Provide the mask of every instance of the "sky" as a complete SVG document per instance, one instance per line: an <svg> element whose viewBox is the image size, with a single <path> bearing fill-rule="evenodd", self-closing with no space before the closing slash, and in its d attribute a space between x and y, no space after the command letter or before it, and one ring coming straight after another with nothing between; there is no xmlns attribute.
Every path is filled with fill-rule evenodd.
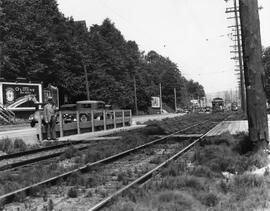
<svg viewBox="0 0 270 211"><path fill-rule="evenodd" d="M229 0L227 3L223 0L135 0L57 0L61 12L67 17L71 16L76 20L85 20L89 28L94 24L101 24L105 18L109 18L121 32L125 39L135 41L138 45L140 50L147 52L153 50L177 64L180 71L187 79L193 79L203 85L206 93L210 93L227 90L237 89L237 77L234 68L235 62L231 59L232 55L229 46L234 44L228 35L231 31L227 27L233 23L226 18L230 15L225 14L226 7L232 6L232 0ZM266 47L270 46L270 24L266 22L270 19L270 0L258 0L258 4L264 8L260 10L260 17L262 45Z"/></svg>

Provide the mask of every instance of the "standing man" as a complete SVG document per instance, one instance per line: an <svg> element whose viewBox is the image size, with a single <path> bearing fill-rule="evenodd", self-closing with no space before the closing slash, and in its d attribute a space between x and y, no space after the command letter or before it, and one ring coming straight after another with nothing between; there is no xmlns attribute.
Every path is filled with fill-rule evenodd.
<svg viewBox="0 0 270 211"><path fill-rule="evenodd" d="M50 140L56 140L56 132L55 128L56 124L56 115L55 117L56 112L56 108L54 103L52 97L49 96L48 99L48 101L44 108L44 118L46 125L47 139Z"/></svg>

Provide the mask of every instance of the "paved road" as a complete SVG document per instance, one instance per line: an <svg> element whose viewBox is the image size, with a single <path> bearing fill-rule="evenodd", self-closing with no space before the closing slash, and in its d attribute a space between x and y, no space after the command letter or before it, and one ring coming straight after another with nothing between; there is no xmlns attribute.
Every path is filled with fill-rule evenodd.
<svg viewBox="0 0 270 211"><path fill-rule="evenodd" d="M159 115L161 114L151 115L137 116L133 116L132 119L132 124L142 124L150 120L161 120L167 118L171 118L179 116L183 116L185 114L181 113L167 113L169 114L165 114Z"/></svg>
<svg viewBox="0 0 270 211"><path fill-rule="evenodd" d="M36 128L31 128L29 124L29 127L23 127L25 128L20 127L16 129L17 128L12 127L7 131L1 131L0 134L0 140L7 137L13 139L20 138L24 140L27 144L33 144L37 143ZM184 115L182 114L163 114L161 115L153 115L137 116L133 116L132 119L132 125L139 125L144 123L149 120L160 120L166 118L172 118L174 117ZM100 134L99 132L97 135L98 136L102 135L102 130ZM90 136L93 137L93 134ZM106 134L108 133L106 130Z"/></svg>

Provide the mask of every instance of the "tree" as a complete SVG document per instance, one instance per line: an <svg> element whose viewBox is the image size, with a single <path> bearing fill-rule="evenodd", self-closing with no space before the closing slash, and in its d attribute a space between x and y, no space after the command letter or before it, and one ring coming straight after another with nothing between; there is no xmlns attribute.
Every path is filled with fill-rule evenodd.
<svg viewBox="0 0 270 211"><path fill-rule="evenodd" d="M263 62L265 73L265 83L266 95L268 103L270 103L270 47L269 47L263 50Z"/></svg>
<svg viewBox="0 0 270 211"><path fill-rule="evenodd" d="M69 94L70 103L86 98L86 86L83 65L86 65L91 99L103 100L115 107L135 109L133 83L136 78L138 106L139 110L146 112L151 104L151 97L159 94L159 83L162 83L163 102L174 108L174 96L173 89L177 88L178 104L184 106L188 104L191 95L201 96L204 94L203 87L199 84L194 82L190 84L181 74L181 72L176 64L154 51L146 53L140 51L135 41L127 41L121 33L109 19L105 19L101 25L95 24L88 29L84 21L74 21L72 17L66 18L59 12L56 0L2 0L2 6L0 3L0 16L0 44L3 49L3 67L2 75L8 80L13 80L17 77L24 77L32 81L43 81L45 86L49 83L58 87L60 92L60 103L62 103L64 94Z"/></svg>

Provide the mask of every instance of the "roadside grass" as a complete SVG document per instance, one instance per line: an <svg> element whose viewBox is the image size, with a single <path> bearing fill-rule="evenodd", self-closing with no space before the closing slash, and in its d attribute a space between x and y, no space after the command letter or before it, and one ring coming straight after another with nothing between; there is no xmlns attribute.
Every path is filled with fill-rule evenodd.
<svg viewBox="0 0 270 211"><path fill-rule="evenodd" d="M263 175L257 175L250 172L256 168L260 168L264 166L268 163L267 155L263 151L255 152L249 146L250 142L244 134L239 134L235 137L228 134L224 134L218 137L208 138L200 143L191 153L187 153L181 158L175 161L166 167L152 180L145 184L143 188L135 188L131 190L109 207L108 210L139 210L213 210L217 211L230 210L263 210L269 208L270 186L269 170Z"/></svg>
<svg viewBox="0 0 270 211"><path fill-rule="evenodd" d="M43 147L55 145L60 144L56 142L45 142L41 144L43 145L38 144L32 145L32 144L30 145L26 144L21 138L17 138L13 140L14 139L7 138L3 138L1 139L0 140L0 152L2 152L5 154L9 154L26 151L27 150L37 149Z"/></svg>
<svg viewBox="0 0 270 211"><path fill-rule="evenodd" d="M8 138L4 138L0 140L0 151L1 151L8 154L24 151L27 149L27 145L25 143L22 139L17 138L14 140L12 140Z"/></svg>

